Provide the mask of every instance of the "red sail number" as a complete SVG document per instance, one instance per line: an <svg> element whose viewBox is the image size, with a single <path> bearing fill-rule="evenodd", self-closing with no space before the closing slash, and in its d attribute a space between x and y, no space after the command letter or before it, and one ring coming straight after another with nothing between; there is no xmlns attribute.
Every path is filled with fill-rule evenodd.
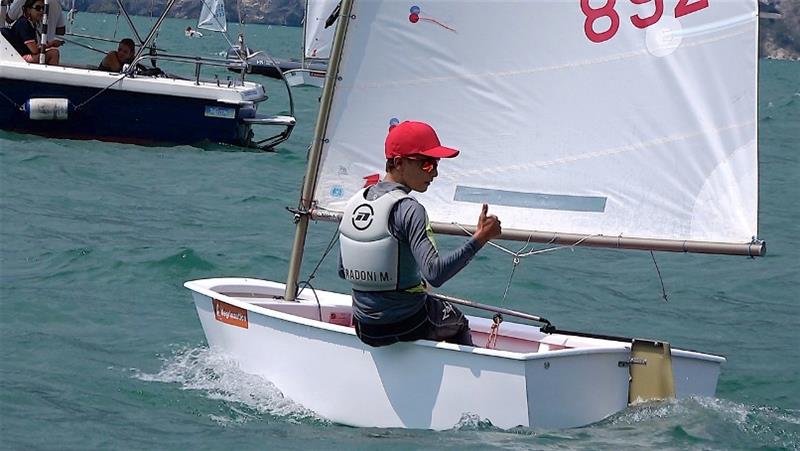
<svg viewBox="0 0 800 451"><path fill-rule="evenodd" d="M584 28L586 36L593 42L598 43L606 41L615 35L620 25L619 15L614 8L616 0L606 0L606 4L599 8L592 8L589 4L589 0L580 0L581 9L586 17ZM602 17L608 17L611 23L606 31L600 33L596 33L593 28L595 21Z"/></svg>
<svg viewBox="0 0 800 451"><path fill-rule="evenodd" d="M708 7L709 5L708 0L697 0L693 3L689 3L690 0L679 0L675 8L674 12L676 18L695 12Z"/></svg>
<svg viewBox="0 0 800 451"><path fill-rule="evenodd" d="M584 31L587 38L594 43L604 42L612 38L620 28L620 18L615 8L616 0L605 0L605 4L596 8L592 7L589 0L580 0L581 10L586 18L584 22ZM652 15L645 17L634 15L630 16L631 23L638 28L643 29L656 23L662 18L664 11L664 0L628 0L637 6L653 2L654 11ZM674 17L678 18L709 7L709 0L678 0L674 10ZM597 21L605 22L603 18L607 18L610 23L605 31L597 32L594 27Z"/></svg>
<svg viewBox="0 0 800 451"><path fill-rule="evenodd" d="M639 5L654 1L655 5L655 10L652 16L644 18L639 17L638 15L634 15L630 17L632 24L638 28L642 29L654 24L659 21L663 13L664 7L663 0L631 0L632 3Z"/></svg>

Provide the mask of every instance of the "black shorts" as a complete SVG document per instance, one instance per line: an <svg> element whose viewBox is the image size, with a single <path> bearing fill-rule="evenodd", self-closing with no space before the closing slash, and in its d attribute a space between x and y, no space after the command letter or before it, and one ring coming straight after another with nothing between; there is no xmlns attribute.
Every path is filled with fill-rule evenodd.
<svg viewBox="0 0 800 451"><path fill-rule="evenodd" d="M414 341L420 339L427 339L435 341L444 341L459 344L473 346L468 321L462 312L450 303L432 295L428 295L425 303L421 309L410 317L397 322L386 324L371 324L355 321L356 332L361 341L373 347L385 346L403 341Z"/></svg>

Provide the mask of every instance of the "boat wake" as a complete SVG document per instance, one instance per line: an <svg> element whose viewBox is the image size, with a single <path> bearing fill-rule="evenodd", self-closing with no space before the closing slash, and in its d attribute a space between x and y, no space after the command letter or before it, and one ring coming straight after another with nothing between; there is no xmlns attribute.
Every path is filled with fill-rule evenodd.
<svg viewBox="0 0 800 451"><path fill-rule="evenodd" d="M244 423L259 418L263 415L277 416L291 422L325 424L329 422L307 409L287 398L270 382L258 376L245 373L231 360L223 355L214 352L205 346L199 347L184 347L174 350L171 355L162 357L163 363L161 368L155 375L138 371L133 374L135 378L147 382L177 383L184 390L196 390L202 392L208 399L219 400L229 403L230 417L209 413L209 418L222 425L233 423Z"/></svg>
<svg viewBox="0 0 800 451"><path fill-rule="evenodd" d="M700 397L665 402L654 402L637 405L607 419L599 424L615 429L635 425L639 428L650 423L662 430L665 426L673 432L698 441L711 441L721 436L736 437L740 443L794 450L800 449L800 411L763 406L753 406L716 398Z"/></svg>

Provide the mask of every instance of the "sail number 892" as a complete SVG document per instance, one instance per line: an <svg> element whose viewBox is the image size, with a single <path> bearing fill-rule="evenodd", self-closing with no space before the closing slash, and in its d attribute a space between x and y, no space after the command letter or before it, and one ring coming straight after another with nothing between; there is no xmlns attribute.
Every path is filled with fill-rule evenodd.
<svg viewBox="0 0 800 451"><path fill-rule="evenodd" d="M609 40L616 34L620 25L620 16L614 8L617 0L606 0L604 5L597 7L592 7L589 0L580 0L580 6L583 13L586 17L584 24L584 30L587 37L592 42L599 43ZM630 16L631 23L638 28L643 29L657 23L664 14L664 0L629 0L632 4L641 5L649 3L654 3L654 11L651 15L642 17L637 14ZM674 17L678 18L709 7L708 0L679 0L674 9ZM610 23L607 29L601 32L596 32L594 28L595 22L602 18L608 18Z"/></svg>

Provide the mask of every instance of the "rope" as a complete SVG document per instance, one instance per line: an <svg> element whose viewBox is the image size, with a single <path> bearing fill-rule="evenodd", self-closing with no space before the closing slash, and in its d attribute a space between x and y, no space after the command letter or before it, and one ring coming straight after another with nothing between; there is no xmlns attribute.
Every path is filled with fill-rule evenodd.
<svg viewBox="0 0 800 451"><path fill-rule="evenodd" d="M510 288L511 283L513 279L516 268L520 262L520 258L515 256L513 259L513 264L511 272L501 300L501 307L505 305L506 298Z"/></svg>
<svg viewBox="0 0 800 451"><path fill-rule="evenodd" d="M571 249L579 245L584 241L592 237L598 236L600 235L588 235L570 245L558 246L536 250L532 250L527 252L523 252L531 242L528 240L523 248L518 251L512 251L502 246L491 241L486 243L500 250L501 251L516 257L522 258L530 256L563 249ZM452 223L458 227L469 237L470 232L460 224L456 223ZM552 241L544 244L551 244L555 238L555 235Z"/></svg>
<svg viewBox="0 0 800 451"><path fill-rule="evenodd" d="M314 290L310 283L315 277L316 273L327 256L333 248L335 244L338 240L339 234L338 227L334 232L334 233L327 247L322 256L318 262L305 281L301 281L298 285L300 284L304 284L310 287ZM298 292L296 296L299 297L305 287Z"/></svg>
<svg viewBox="0 0 800 451"><path fill-rule="evenodd" d="M657 272L658 278L661 285L662 293L662 298L663 298L665 302L669 302L668 296L665 287L661 273L656 261L653 250L649 252L652 258L655 268Z"/></svg>
<svg viewBox="0 0 800 451"><path fill-rule="evenodd" d="M571 249L579 245L584 241L589 238L597 235L588 235L570 245L564 246L556 246L537 250L533 249L529 251L525 251L530 244L530 237L521 249L517 251L513 251L491 241L486 243L506 253L513 257L513 266L505 289L501 301L501 305L504 304L513 279L516 268L519 264L522 258L562 249ZM460 224L456 223L452 223L461 229L469 237L469 231ZM551 244L553 240L545 244Z"/></svg>
<svg viewBox="0 0 800 451"><path fill-rule="evenodd" d="M119 26L119 19L122 11L118 10L116 15L114 32L113 35L113 39L116 40L116 38Z"/></svg>
<svg viewBox="0 0 800 451"><path fill-rule="evenodd" d="M92 51L104 54L107 52L104 50L98 49L90 45L79 42L75 40L64 38L65 41L71 44L79 46Z"/></svg>
<svg viewBox="0 0 800 451"><path fill-rule="evenodd" d="M579 245L587 239L596 235L589 235L568 246L556 246L542 249L526 251L530 244L530 236L525 244L517 251L513 251L491 241L486 243L512 256L512 268L500 302L500 306L506 305L505 304L515 273L517 267L523 258L530 256L563 249L571 249ZM500 313L493 316L493 321L487 342L486 348L492 349L496 346L500 325L504 319ZM452 223L463 231L468 236L470 235L469 231L460 224ZM552 244L555 238L555 234L550 242L544 244L546 245Z"/></svg>
<svg viewBox="0 0 800 451"><path fill-rule="evenodd" d="M489 335L487 340L486 349L493 349L496 347L499 329L499 327L503 320L502 314L498 313L493 316L493 321Z"/></svg>
<svg viewBox="0 0 800 451"><path fill-rule="evenodd" d="M75 107L75 111L77 111L81 108L100 95L128 76L128 74L126 73L109 85L102 89L92 96L85 101Z"/></svg>
<svg viewBox="0 0 800 451"><path fill-rule="evenodd" d="M300 293L306 288L304 287L310 287L315 298L317 304L318 316L319 321L321 322L323 321L322 316L321 304L315 288L311 285L310 280L305 281L301 281L298 285L302 284L303 288L300 291L297 296L299 297Z"/></svg>
<svg viewBox="0 0 800 451"><path fill-rule="evenodd" d="M10 102L16 108L21 111L24 111L24 107L21 105L17 104L14 100L9 97L4 93L1 90L0 92L0 96L1 96Z"/></svg>
<svg viewBox="0 0 800 451"><path fill-rule="evenodd" d="M317 271L326 257L332 249L338 240L339 232L337 228L322 256L307 279L298 283L298 287L299 289L295 298L299 298L306 287L310 287L315 298L317 305L319 321L323 322L322 315L321 304L315 288L310 283L315 277Z"/></svg>

